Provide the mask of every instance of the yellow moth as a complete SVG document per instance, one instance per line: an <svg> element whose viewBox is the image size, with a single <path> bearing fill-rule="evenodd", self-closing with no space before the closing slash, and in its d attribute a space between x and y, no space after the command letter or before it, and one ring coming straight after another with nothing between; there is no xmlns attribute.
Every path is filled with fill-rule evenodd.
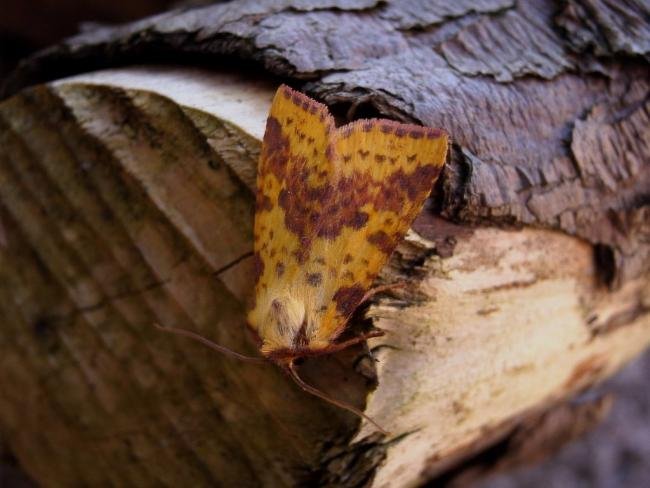
<svg viewBox="0 0 650 488"><path fill-rule="evenodd" d="M327 107L284 85L277 90L268 118L258 170L254 236L255 286L254 303L248 315L248 323L259 338L261 356L279 365L306 391L365 418L382 430L374 421L357 409L329 397L302 381L295 368L297 358L331 353L381 334L377 331L344 341L337 341L355 309L381 288L371 288L373 281L420 211L444 164L448 144L446 135L442 130L381 119L361 120L336 128ZM165 329L191 337L240 359L249 359L184 329Z"/></svg>

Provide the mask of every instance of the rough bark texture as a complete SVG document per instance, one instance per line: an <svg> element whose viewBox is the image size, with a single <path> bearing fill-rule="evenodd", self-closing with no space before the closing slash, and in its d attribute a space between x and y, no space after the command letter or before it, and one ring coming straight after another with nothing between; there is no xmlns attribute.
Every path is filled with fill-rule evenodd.
<svg viewBox="0 0 650 488"><path fill-rule="evenodd" d="M2 312L0 432L21 464L40 483L286 485L315 482L343 486L413 486L429 480L454 484L532 458L581 432L606 410L607 400L577 407L561 403L614 371L650 342L650 145L647 6L630 0L622 9L609 2L570 1L560 5L500 0L472 2L254 1L172 12L133 24L89 32L28 59L4 87L7 95L29 84L102 67L147 60L209 64L214 70L237 69L242 74L217 76L185 69L147 68L100 73L25 91L0 106L0 308ZM304 375L321 388L362 407L396 435L384 440L366 426L354 437L357 419L301 393L273 368L239 364L155 331L150 324L186 325L231 348L250 351L242 319L249 293L253 179L264 119L275 83L252 82L244 67L259 65L328 103L341 120L375 114L447 128L454 141L453 153L433 198L384 272L383 280L409 279L409 290L371 305L367 315L390 334L371 343L378 364L361 348L304 364Z"/></svg>

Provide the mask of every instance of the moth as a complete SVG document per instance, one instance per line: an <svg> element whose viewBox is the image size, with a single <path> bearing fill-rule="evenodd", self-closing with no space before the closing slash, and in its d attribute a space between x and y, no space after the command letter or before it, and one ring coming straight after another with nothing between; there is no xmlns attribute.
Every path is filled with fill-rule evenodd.
<svg viewBox="0 0 650 488"><path fill-rule="evenodd" d="M335 352L383 333L375 331L343 341L337 341L355 309L384 287L371 288L373 281L421 209L444 165L448 143L447 136L442 130L381 119L358 120L338 128L326 106L282 84L275 94L267 121L258 169L254 237L255 295L248 317L248 324L259 338L261 355L281 367L305 391L367 419L383 431L375 422L359 410L329 397L303 381L296 370L296 359ZM185 330L164 328L190 337L242 359L246 358Z"/></svg>

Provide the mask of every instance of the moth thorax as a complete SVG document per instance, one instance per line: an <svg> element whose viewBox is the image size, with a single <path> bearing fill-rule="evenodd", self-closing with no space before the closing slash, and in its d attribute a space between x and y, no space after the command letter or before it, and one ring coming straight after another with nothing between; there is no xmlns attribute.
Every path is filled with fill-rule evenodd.
<svg viewBox="0 0 650 488"><path fill-rule="evenodd" d="M298 342L303 342L302 338L306 339L305 334L307 325L306 320L306 311L303 303L289 296L281 296L272 300L269 309L263 335L264 344L263 349L270 350L282 348L294 348L302 346Z"/></svg>

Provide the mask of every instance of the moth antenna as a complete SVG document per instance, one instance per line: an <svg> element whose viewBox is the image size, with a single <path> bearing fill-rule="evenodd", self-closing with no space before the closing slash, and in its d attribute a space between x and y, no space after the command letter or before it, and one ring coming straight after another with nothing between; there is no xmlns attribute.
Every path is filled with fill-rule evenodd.
<svg viewBox="0 0 650 488"><path fill-rule="evenodd" d="M297 373L294 362L290 361L287 368L290 375L295 382L302 390L338 407L349 411L366 420L376 427L380 432L389 437L391 434L380 426L377 422L360 410L352 406L337 400L328 396L319 390L304 382Z"/></svg>
<svg viewBox="0 0 650 488"><path fill-rule="evenodd" d="M190 338L199 342L209 347L210 348L228 356L245 362L260 363L266 362L267 360L262 358L247 356L215 343L192 331L180 328L168 327L164 327L155 322L153 326L162 331Z"/></svg>

